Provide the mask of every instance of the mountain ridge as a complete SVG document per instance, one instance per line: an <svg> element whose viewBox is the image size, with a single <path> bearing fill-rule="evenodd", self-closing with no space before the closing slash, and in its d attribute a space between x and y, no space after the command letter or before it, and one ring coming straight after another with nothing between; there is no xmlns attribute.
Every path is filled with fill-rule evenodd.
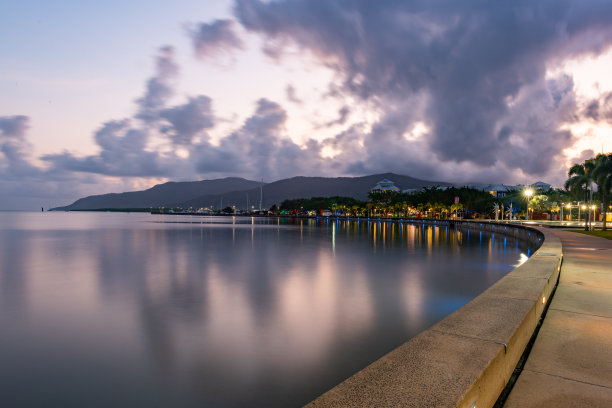
<svg viewBox="0 0 612 408"><path fill-rule="evenodd" d="M391 173L382 173L356 177L325 177L297 176L266 183L234 177L220 179L184 182L169 182L153 186L148 190L119 193L111 193L84 197L65 207L56 207L51 210L86 210L128 208L168 207L197 208L206 207L217 208L233 206L242 210L248 207L259 208L260 198L262 208L268 208L274 204L279 204L286 199L338 196L346 196L365 201L371 188L383 179L390 179L399 189L417 188L429 186L451 186L453 183L418 179L413 177Z"/></svg>
<svg viewBox="0 0 612 408"><path fill-rule="evenodd" d="M209 180L178 182L172 181L156 185L146 190L117 193L109 193L84 197L66 206L50 209L58 211L65 210L86 210L122 208L143 208L165 206L176 206L185 201L195 198L208 192L214 194L223 194L227 192L259 186L261 182L235 177Z"/></svg>

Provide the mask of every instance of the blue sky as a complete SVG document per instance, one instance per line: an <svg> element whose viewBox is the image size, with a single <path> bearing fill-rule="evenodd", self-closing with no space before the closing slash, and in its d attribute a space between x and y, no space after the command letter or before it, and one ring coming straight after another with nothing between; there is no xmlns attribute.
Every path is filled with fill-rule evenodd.
<svg viewBox="0 0 612 408"><path fill-rule="evenodd" d="M505 3L441 0L435 1L279 0L271 2L252 0L220 1L32 1L0 2L0 209L29 209L67 204L84 195L146 188L167 180L194 180L233 176L271 181L297 175L354 176L391 171L425 179L456 182L529 183L541 179L561 186L569 164L612 149L612 80L606 70L612 62L612 3L605 1L520 1Z"/></svg>

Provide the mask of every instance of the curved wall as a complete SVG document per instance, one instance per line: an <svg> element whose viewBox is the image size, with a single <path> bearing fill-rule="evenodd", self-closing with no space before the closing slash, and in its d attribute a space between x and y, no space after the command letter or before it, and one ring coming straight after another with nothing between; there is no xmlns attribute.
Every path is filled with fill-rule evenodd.
<svg viewBox="0 0 612 408"><path fill-rule="evenodd" d="M562 259L562 248L559 239L546 229L494 223L462 221L436 221L437 225L451 223L457 228L473 228L511 235L543 244L530 258L476 298L446 318L389 353L308 404L307 407L455 407L476 408L493 406L508 381L533 333L558 278Z"/></svg>

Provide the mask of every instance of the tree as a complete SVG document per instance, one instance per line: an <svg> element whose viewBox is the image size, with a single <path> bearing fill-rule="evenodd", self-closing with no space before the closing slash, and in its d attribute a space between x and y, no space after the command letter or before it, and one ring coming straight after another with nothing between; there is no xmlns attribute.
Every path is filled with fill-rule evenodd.
<svg viewBox="0 0 612 408"><path fill-rule="evenodd" d="M391 190L373 190L368 193L368 197L372 202L380 204L389 204L395 201L400 194L398 192Z"/></svg>
<svg viewBox="0 0 612 408"><path fill-rule="evenodd" d="M603 221L602 230L606 231L607 227L606 223L607 219L607 211L609 204L609 198L612 188L612 154L599 154L594 160L594 165L592 172L593 179L597 185L603 206Z"/></svg>
<svg viewBox="0 0 612 408"><path fill-rule="evenodd" d="M565 183L565 188L569 190L578 196L583 192L584 194L584 201L587 202L588 198L588 188L593 179L592 171L595 166L593 158L585 161L583 164L576 164L571 167L568 172L568 179ZM585 230L588 230L587 218L585 216Z"/></svg>
<svg viewBox="0 0 612 408"><path fill-rule="evenodd" d="M551 207L548 196L544 195L536 195L529 201L529 205L534 211L538 211L541 212L549 210Z"/></svg>
<svg viewBox="0 0 612 408"><path fill-rule="evenodd" d="M454 212L456 217L458 218L458 214L457 213L458 211L463 209L463 204L461 203L453 203L450 208L451 212Z"/></svg>

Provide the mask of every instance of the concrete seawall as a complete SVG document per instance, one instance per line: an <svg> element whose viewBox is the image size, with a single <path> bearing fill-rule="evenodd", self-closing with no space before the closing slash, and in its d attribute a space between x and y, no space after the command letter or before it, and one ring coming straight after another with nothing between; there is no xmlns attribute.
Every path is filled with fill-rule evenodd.
<svg viewBox="0 0 612 408"><path fill-rule="evenodd" d="M507 383L533 333L558 278L562 259L562 249L560 241L554 234L544 229L494 223L459 221L437 221L438 226L451 223L458 229L469 228L518 237L542 245L529 259L459 310L376 361L308 404L307 407L459 407L471 408L492 407Z"/></svg>

